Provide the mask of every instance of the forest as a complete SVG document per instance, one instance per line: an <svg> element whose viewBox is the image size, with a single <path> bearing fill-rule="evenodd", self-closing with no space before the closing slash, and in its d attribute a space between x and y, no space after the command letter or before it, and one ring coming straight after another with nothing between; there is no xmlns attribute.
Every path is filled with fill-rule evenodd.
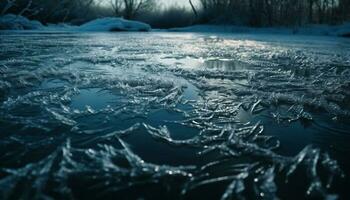
<svg viewBox="0 0 350 200"><path fill-rule="evenodd" d="M176 5L166 8L161 8L158 1L152 0L113 0L109 1L95 0L2 0L0 3L0 16L9 13L20 15L37 20L45 24L50 23L62 23L81 24L87 21L98 18L109 16L115 16L142 21L148 23L153 27L158 28L165 28L186 26L196 24L225 24L242 25L256 27L289 26L301 26L309 24L340 24L350 19L350 0L197 0L189 0L187 7Z"/></svg>

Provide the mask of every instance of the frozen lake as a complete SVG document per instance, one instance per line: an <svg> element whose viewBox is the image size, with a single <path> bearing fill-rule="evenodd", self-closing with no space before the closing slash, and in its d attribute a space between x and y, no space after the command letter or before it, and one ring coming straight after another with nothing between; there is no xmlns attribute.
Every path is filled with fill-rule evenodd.
<svg viewBox="0 0 350 200"><path fill-rule="evenodd" d="M349 198L350 192L345 190L349 184L350 166L349 156L350 150L350 40L332 37L288 36L276 35L240 35L176 33L71 33L0 32L0 199L37 199L49 197L60 199L113 199L117 196L122 199L258 199Z"/></svg>

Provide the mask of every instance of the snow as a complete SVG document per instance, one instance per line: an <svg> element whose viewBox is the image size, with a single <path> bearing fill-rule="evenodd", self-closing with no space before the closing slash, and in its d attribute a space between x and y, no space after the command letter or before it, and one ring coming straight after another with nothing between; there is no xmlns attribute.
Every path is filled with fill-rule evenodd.
<svg viewBox="0 0 350 200"><path fill-rule="evenodd" d="M339 25L332 26L328 25L310 25L303 27L294 28L288 27L259 28L255 28L242 26L226 25L197 25L181 28L173 28L168 30L171 32L191 32L214 33L243 33L266 34L296 34L301 35L330 36L345 36L350 34L350 22Z"/></svg>
<svg viewBox="0 0 350 200"><path fill-rule="evenodd" d="M107 17L109 18L103 18L94 20L82 25L77 29L80 31L129 31L150 31L151 29L150 25L141 22L128 20L121 18Z"/></svg>
<svg viewBox="0 0 350 200"><path fill-rule="evenodd" d="M110 17L97 19L86 23L80 26L74 26L66 24L50 24L47 26L42 25L39 21L34 21L30 20L25 17L11 14L8 14L0 18L0 30L32 30L55 31L70 31L74 32L79 31L99 32L120 31L151 31L151 26L145 23L140 22L136 21L128 20L121 18Z"/></svg>
<svg viewBox="0 0 350 200"><path fill-rule="evenodd" d="M12 14L8 14L1 17L0 18L0 30L32 30L43 29L44 27L39 21L31 20L28 19L22 16L20 16Z"/></svg>

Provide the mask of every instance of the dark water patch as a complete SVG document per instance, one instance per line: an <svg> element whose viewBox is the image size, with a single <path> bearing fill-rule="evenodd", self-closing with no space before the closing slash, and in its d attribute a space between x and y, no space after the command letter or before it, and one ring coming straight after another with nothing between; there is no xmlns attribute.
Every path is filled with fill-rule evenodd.
<svg viewBox="0 0 350 200"><path fill-rule="evenodd" d="M342 34L341 37L350 38L350 33L344 33L346 34Z"/></svg>
<svg viewBox="0 0 350 200"><path fill-rule="evenodd" d="M192 84L187 82L186 87L184 90L183 95L184 100L191 101L195 101L199 99L200 97L199 98L199 93L198 88L197 88Z"/></svg>
<svg viewBox="0 0 350 200"><path fill-rule="evenodd" d="M53 79L51 80L47 80L41 83L40 88L43 89L53 89L62 88L69 85L68 84L68 83L64 81L57 79Z"/></svg>
<svg viewBox="0 0 350 200"><path fill-rule="evenodd" d="M148 162L158 164L165 164L174 166L185 165L194 165L200 162L200 158L197 154L198 150L192 147L178 147L170 145L162 140L158 140L153 138L145 131L141 129L139 132L134 134L127 137L126 140L131 146L134 152Z"/></svg>
<svg viewBox="0 0 350 200"><path fill-rule="evenodd" d="M110 105L117 101L117 97L113 95L109 92L100 88L90 88L86 89L81 89L79 90L79 94L77 96L73 97L71 104L71 108L81 110L89 109L90 108L95 110L99 110L105 108Z"/></svg>

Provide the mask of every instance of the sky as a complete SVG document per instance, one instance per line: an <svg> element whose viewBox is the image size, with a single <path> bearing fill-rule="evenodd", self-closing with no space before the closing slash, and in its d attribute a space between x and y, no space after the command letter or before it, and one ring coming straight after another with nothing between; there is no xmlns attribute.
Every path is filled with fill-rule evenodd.
<svg viewBox="0 0 350 200"><path fill-rule="evenodd" d="M166 6L176 5L185 6L189 6L189 1L187 0L159 0L159 2L160 2Z"/></svg>

